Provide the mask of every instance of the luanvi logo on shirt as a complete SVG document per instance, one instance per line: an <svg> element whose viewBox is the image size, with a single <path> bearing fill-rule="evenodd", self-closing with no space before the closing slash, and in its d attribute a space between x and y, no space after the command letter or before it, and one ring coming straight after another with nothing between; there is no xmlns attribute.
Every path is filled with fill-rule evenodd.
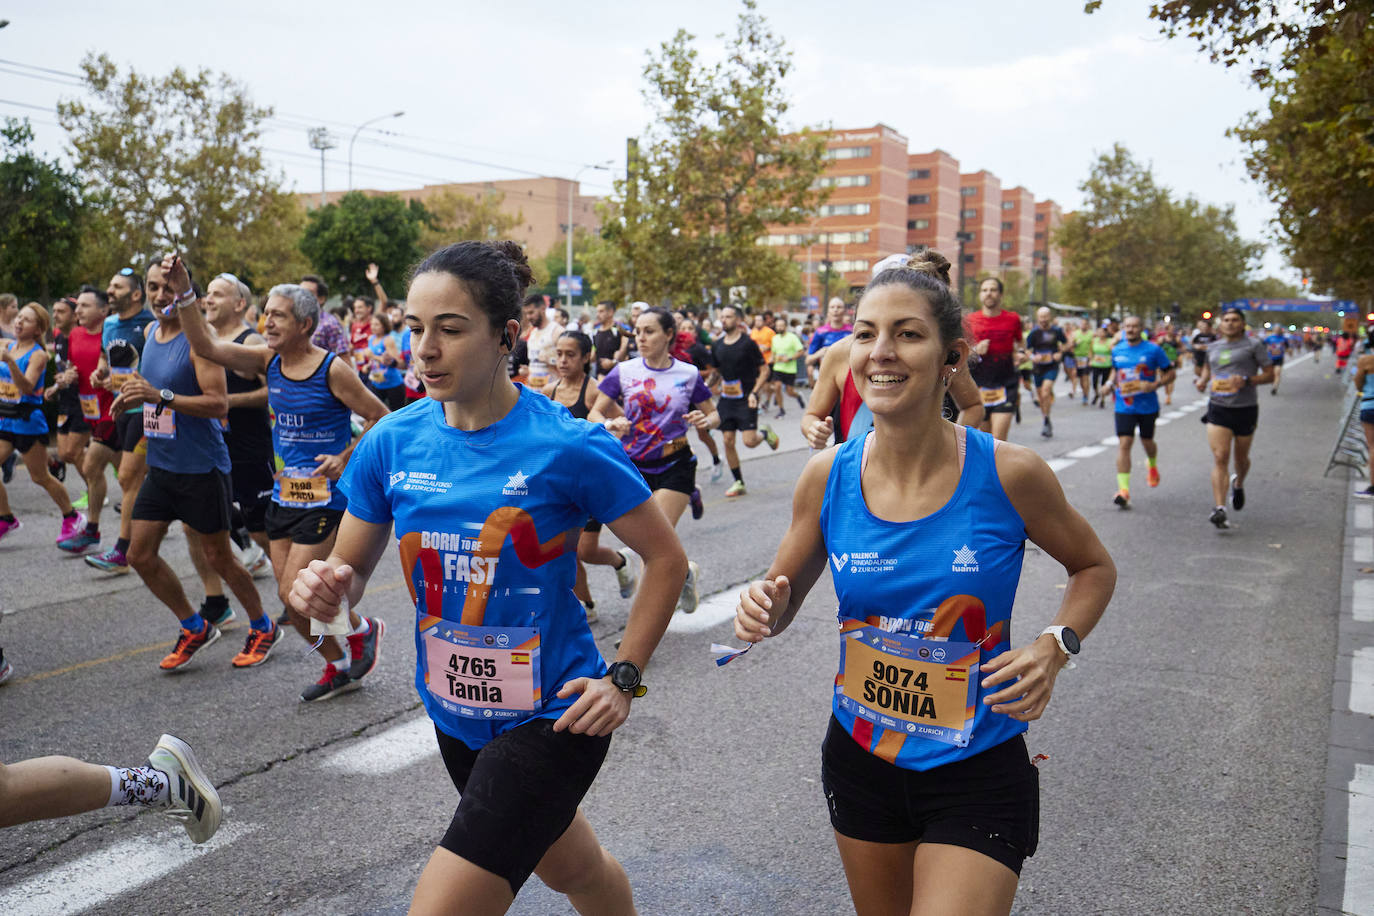
<svg viewBox="0 0 1374 916"><path fill-rule="evenodd" d="M842 570L848 561L849 558L847 553L840 556L835 556L832 552L831 558L837 572Z"/></svg>
<svg viewBox="0 0 1374 916"><path fill-rule="evenodd" d="M528 495L527 477L518 469L516 474L509 476L506 484L502 490L502 495L511 496L524 496Z"/></svg>
<svg viewBox="0 0 1374 916"><path fill-rule="evenodd" d="M389 482L391 487L395 487L399 483L405 479L407 475L405 471L399 471L390 475Z"/></svg>
<svg viewBox="0 0 1374 916"><path fill-rule="evenodd" d="M953 572L979 572L979 566L976 557L976 551L972 550L965 544L960 549L952 551L955 555L951 568Z"/></svg>

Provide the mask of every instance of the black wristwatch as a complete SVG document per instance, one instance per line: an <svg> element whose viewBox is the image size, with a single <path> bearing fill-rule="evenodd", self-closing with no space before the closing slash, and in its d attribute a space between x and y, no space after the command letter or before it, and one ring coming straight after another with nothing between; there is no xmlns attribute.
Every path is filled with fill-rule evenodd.
<svg viewBox="0 0 1374 916"><path fill-rule="evenodd" d="M608 667L607 676L609 676L613 685L622 691L634 697L643 697L647 692L647 687L642 684L642 673L639 667L630 661L618 661Z"/></svg>
<svg viewBox="0 0 1374 916"><path fill-rule="evenodd" d="M170 389L164 388L159 391L159 399L155 413L156 416L160 416L166 406L170 405L176 394Z"/></svg>

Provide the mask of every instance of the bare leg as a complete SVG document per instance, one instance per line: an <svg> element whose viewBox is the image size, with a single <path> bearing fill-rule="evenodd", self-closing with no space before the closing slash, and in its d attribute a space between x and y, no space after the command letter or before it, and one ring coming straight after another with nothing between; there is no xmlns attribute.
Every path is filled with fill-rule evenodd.
<svg viewBox="0 0 1374 916"><path fill-rule="evenodd" d="M109 800L111 793L111 776L105 767L62 756L48 756L0 766L0 828L32 821L67 816L103 808Z"/></svg>
<svg viewBox="0 0 1374 916"><path fill-rule="evenodd" d="M1232 442L1235 438L1231 430L1225 427L1209 423L1206 428L1208 444L1213 456L1213 466L1211 472L1211 486L1214 499L1214 506L1225 506L1227 489L1229 481L1229 465Z"/></svg>
<svg viewBox="0 0 1374 916"><path fill-rule="evenodd" d="M105 469L114 454L108 447L98 442L94 442L86 448L81 467L81 472L88 491L88 506L86 513L89 522L98 527L100 517L107 494L107 481Z"/></svg>

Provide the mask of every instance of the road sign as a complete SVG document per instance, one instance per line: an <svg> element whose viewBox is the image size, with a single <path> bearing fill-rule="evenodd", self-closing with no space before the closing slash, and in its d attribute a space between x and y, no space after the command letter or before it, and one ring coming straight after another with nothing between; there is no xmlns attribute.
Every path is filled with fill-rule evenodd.
<svg viewBox="0 0 1374 916"><path fill-rule="evenodd" d="M565 296L570 294L573 296L581 296L583 292L583 277L579 275L560 275L557 279L559 296Z"/></svg>

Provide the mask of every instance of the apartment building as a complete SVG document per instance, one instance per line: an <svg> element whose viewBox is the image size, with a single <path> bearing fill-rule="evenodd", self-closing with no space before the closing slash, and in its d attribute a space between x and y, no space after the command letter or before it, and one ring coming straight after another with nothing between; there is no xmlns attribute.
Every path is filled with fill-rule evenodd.
<svg viewBox="0 0 1374 916"><path fill-rule="evenodd" d="M944 253L953 261L958 248L959 216L959 161L945 151L937 149L927 153L912 154L908 156L907 209L907 228L906 243L909 250L917 246L932 247Z"/></svg>
<svg viewBox="0 0 1374 916"><path fill-rule="evenodd" d="M1052 278L1060 280L1063 276L1062 250L1052 242L1052 234L1061 226L1063 219L1063 209L1051 199L1035 203L1034 244L1037 250L1048 252L1048 275Z"/></svg>
<svg viewBox="0 0 1374 916"><path fill-rule="evenodd" d="M963 272L966 277L973 278L984 272L992 274L1000 273L1001 214L1002 192L1000 179L986 169L971 173L961 173L959 193L961 223L966 239L963 251Z"/></svg>
<svg viewBox="0 0 1374 916"><path fill-rule="evenodd" d="M1016 272L1029 277L1037 265L1036 252L1041 249L1034 242L1035 216L1035 197L1024 187L1019 186L1002 192L999 255L1000 270Z"/></svg>

